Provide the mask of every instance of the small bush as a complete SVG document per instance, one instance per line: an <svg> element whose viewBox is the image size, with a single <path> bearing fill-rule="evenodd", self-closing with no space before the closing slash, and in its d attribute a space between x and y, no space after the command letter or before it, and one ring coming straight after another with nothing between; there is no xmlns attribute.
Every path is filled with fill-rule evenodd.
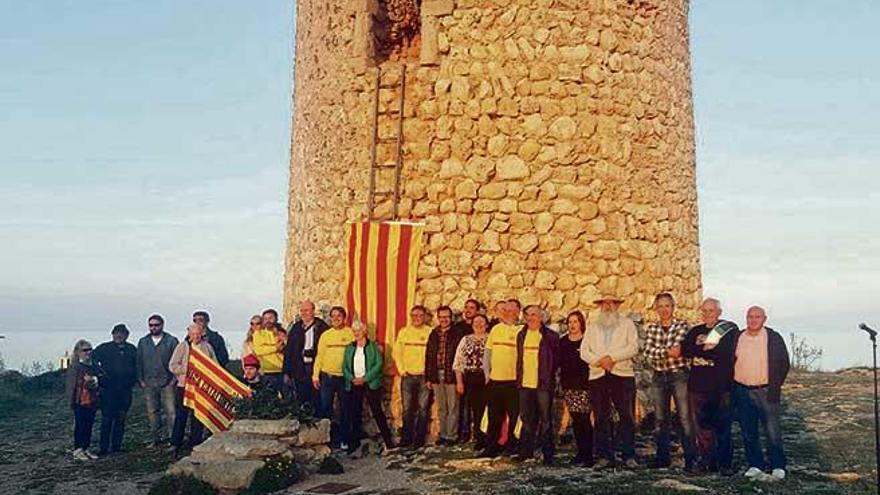
<svg viewBox="0 0 880 495"><path fill-rule="evenodd" d="M234 399L235 419L261 419L265 420L296 419L302 424L311 425L316 422L310 403L303 405L296 402L283 401L277 394L269 390L263 389L253 394L252 398Z"/></svg>
<svg viewBox="0 0 880 495"><path fill-rule="evenodd" d="M304 478L303 473L299 466L293 459L282 456L278 456L267 461L265 465L256 472L250 487L241 494L244 495L260 495L275 492L286 488L298 482Z"/></svg>
<svg viewBox="0 0 880 495"><path fill-rule="evenodd" d="M166 475L155 482L149 490L148 495L218 495L218 490L209 484L192 476L186 475Z"/></svg>
<svg viewBox="0 0 880 495"><path fill-rule="evenodd" d="M342 465L337 459L332 456L328 455L322 461L319 467L318 472L320 474L330 474L334 475L341 474L345 471Z"/></svg>

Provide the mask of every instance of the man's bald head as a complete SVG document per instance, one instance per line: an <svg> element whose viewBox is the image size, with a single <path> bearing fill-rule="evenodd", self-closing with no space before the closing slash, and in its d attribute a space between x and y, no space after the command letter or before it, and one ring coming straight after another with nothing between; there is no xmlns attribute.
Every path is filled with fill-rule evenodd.
<svg viewBox="0 0 880 495"><path fill-rule="evenodd" d="M307 299L300 302L299 314L302 320L307 324L311 323L314 319L316 308L315 304Z"/></svg>
<svg viewBox="0 0 880 495"><path fill-rule="evenodd" d="M751 306L747 311L746 320L747 326L747 330L751 332L756 333L761 330L766 322L766 312L761 306Z"/></svg>

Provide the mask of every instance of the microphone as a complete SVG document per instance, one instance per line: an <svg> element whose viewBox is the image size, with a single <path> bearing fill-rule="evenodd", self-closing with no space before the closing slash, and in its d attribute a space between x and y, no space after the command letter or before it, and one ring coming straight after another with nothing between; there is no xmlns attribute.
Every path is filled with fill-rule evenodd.
<svg viewBox="0 0 880 495"><path fill-rule="evenodd" d="M876 337L878 332L875 330L871 328L866 324L862 322L859 326L860 329L868 333L871 338L872 338Z"/></svg>

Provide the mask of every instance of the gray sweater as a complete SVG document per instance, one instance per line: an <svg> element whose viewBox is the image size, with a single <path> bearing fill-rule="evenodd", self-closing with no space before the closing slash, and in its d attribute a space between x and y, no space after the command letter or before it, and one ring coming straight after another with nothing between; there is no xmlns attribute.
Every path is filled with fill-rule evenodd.
<svg viewBox="0 0 880 495"><path fill-rule="evenodd" d="M178 344L178 339L164 331L157 346L153 341L151 335L146 335L139 340L137 348L137 362L138 380L150 387L162 387L167 385L174 379L174 375L169 371L168 364L175 349Z"/></svg>

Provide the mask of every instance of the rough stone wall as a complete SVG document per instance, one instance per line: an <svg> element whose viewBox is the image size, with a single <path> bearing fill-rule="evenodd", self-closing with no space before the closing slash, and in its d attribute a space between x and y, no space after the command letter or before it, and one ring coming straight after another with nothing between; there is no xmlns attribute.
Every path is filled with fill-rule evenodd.
<svg viewBox="0 0 880 495"><path fill-rule="evenodd" d="M701 296L694 149L686 0L456 0L422 0L420 57L407 61L403 185L400 217L427 223L418 282L418 298L430 307L447 302L458 308L468 296L490 301L513 296L546 306L556 318L575 308L589 309L600 292L624 296L628 310L644 312L656 291L671 290L688 316L693 316ZM344 274L343 222L366 217L375 58L364 32L369 32L370 2L299 0L298 8L293 137L291 151L290 237L285 282L285 316L290 319L301 297L328 302L342 301ZM385 83L394 86L400 60L381 61ZM388 117L380 119L380 135L393 136L396 122ZM395 90L382 91L382 107L396 104ZM379 160L393 160L392 149L379 147Z"/></svg>

